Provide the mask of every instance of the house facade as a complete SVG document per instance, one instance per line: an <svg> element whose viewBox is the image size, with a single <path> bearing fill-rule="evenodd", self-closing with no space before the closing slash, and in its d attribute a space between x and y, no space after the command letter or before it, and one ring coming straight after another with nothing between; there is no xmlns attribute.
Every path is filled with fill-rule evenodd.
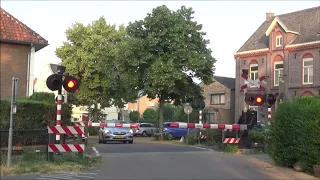
<svg viewBox="0 0 320 180"><path fill-rule="evenodd" d="M203 90L203 95L205 99L204 101L206 106L205 107L204 111L207 115L207 119L209 123L231 124L235 123L235 78L234 78L215 76L214 79L213 83L209 85L205 85L201 82L200 86Z"/></svg>
<svg viewBox="0 0 320 180"><path fill-rule="evenodd" d="M127 105L128 113L130 113L132 111L139 111L141 118L143 114L143 113L146 109L151 108L155 109L158 108L158 98L154 99L149 99L146 94L135 101L137 102L132 103L128 103Z"/></svg>
<svg viewBox="0 0 320 180"><path fill-rule="evenodd" d="M267 92L274 94L278 97L276 104L271 108L274 112L279 102L283 101L287 101L295 97L316 95L320 93L320 6L276 16L272 13L267 13L265 21L262 24L235 54L236 66L236 89L235 118L239 117L244 108L244 93L239 87L245 83L241 76L243 69L248 69L248 77L255 80L262 76L268 76L262 85L267 88ZM258 120L262 121L266 121L267 117L267 107L248 107L258 112ZM248 86L248 93L264 93L254 86Z"/></svg>
<svg viewBox="0 0 320 180"><path fill-rule="evenodd" d="M4 9L0 8L0 25L1 29L0 38L0 49L1 61L0 82L1 80L0 94L1 98L10 98L11 94L12 78L17 76L18 80L18 97L24 97L32 95L33 91L34 71L35 53L48 45L48 41L7 12Z"/></svg>

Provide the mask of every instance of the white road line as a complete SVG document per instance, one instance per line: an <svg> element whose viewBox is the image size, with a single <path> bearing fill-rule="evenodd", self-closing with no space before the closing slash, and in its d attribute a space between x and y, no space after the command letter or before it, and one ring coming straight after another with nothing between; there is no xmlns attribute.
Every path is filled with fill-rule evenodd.
<svg viewBox="0 0 320 180"><path fill-rule="evenodd" d="M191 147L196 148L204 150L212 151L213 153L214 150L206 148L195 146L188 146Z"/></svg>

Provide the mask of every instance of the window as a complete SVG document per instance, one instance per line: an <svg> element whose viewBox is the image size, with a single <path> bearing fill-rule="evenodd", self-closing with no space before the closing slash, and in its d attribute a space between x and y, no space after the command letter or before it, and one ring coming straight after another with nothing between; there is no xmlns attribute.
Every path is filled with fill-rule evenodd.
<svg viewBox="0 0 320 180"><path fill-rule="evenodd" d="M274 65L274 86L279 86L280 80L280 78L283 74L283 61L279 62L275 62Z"/></svg>
<svg viewBox="0 0 320 180"><path fill-rule="evenodd" d="M305 58L307 59L303 59L303 84L312 84L313 82L313 58Z"/></svg>
<svg viewBox="0 0 320 180"><path fill-rule="evenodd" d="M258 64L251 64L250 67L250 73L249 78L253 80L259 79L258 78ZM254 85L250 85L252 87L256 87Z"/></svg>
<svg viewBox="0 0 320 180"><path fill-rule="evenodd" d="M211 105L214 105L225 104L225 94L212 94L211 97Z"/></svg>
<svg viewBox="0 0 320 180"><path fill-rule="evenodd" d="M280 36L276 36L276 47L281 47L282 45L282 35L278 35Z"/></svg>

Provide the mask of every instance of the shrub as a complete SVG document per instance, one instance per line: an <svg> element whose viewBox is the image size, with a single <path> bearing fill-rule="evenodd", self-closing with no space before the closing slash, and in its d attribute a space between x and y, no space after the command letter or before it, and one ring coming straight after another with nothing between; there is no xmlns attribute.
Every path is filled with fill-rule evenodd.
<svg viewBox="0 0 320 180"><path fill-rule="evenodd" d="M34 93L28 98L29 100L38 101L54 104L55 102L55 97L54 93L42 92L36 92Z"/></svg>
<svg viewBox="0 0 320 180"><path fill-rule="evenodd" d="M197 136L197 132L195 131L193 131L189 133L186 138L186 143L189 145L193 145L197 143L198 141Z"/></svg>
<svg viewBox="0 0 320 180"><path fill-rule="evenodd" d="M138 111L131 111L129 114L129 118L133 123L134 121L134 123L138 121L138 119L139 115L140 115Z"/></svg>
<svg viewBox="0 0 320 180"><path fill-rule="evenodd" d="M288 103L280 104L276 112L273 116L272 122L269 129L268 136L268 152L270 155L278 164L292 167L294 163L299 161L303 167L307 172L312 172L312 166L320 161L320 96L316 97L305 97L294 100Z"/></svg>
<svg viewBox="0 0 320 180"><path fill-rule="evenodd" d="M99 132L100 127L88 127L88 130L89 136L94 136L98 135L98 130Z"/></svg>
<svg viewBox="0 0 320 180"><path fill-rule="evenodd" d="M13 128L16 130L19 129L42 129L49 125L56 125L56 104L50 104L38 101L24 100L19 100L17 103L17 113L14 118ZM0 129L9 129L10 109L10 101L4 100L0 100ZM62 104L62 125L71 125L71 120L72 107L67 104Z"/></svg>
<svg viewBox="0 0 320 180"><path fill-rule="evenodd" d="M154 124L158 124L158 116L157 111L151 108L149 108L145 110L143 114L144 122L152 123Z"/></svg>
<svg viewBox="0 0 320 180"><path fill-rule="evenodd" d="M238 146L227 144L225 145L221 145L220 148L222 151L230 153L236 153L238 150Z"/></svg>

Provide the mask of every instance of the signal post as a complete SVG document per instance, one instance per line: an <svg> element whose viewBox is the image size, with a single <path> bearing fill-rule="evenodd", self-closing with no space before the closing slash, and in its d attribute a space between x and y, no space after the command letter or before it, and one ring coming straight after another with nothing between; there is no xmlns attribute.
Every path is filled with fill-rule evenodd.
<svg viewBox="0 0 320 180"><path fill-rule="evenodd" d="M62 95L62 87L68 92L72 92L72 93L78 90L80 84L79 83L78 79L72 76L67 75L63 74L65 73L65 67L63 66L58 66L58 70L56 74L53 74L51 75L47 78L46 83L47 87L52 91L58 91L58 95L56 99L57 105L57 109L56 126L61 126L61 119L62 113L61 115L62 109L62 103L64 98ZM56 141L60 141L61 144L65 143L63 142L65 138L60 138L60 135L56 135Z"/></svg>

